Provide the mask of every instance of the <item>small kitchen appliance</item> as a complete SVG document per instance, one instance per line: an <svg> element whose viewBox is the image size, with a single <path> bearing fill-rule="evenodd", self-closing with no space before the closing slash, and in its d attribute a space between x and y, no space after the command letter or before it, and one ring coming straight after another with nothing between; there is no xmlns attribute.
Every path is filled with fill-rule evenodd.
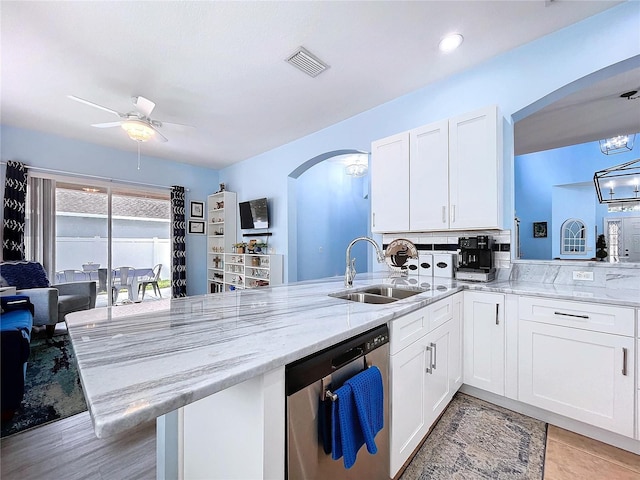
<svg viewBox="0 0 640 480"><path fill-rule="evenodd" d="M491 281L495 279L495 269L493 265L492 239L488 236L483 235L475 237L461 237L459 240L460 257L458 267L456 271L455 278L459 280L486 282Z"/></svg>

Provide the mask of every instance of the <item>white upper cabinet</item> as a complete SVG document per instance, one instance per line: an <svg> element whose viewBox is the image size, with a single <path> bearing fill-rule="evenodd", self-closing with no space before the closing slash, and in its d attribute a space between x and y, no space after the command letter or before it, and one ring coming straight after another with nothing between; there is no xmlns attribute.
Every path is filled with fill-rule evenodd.
<svg viewBox="0 0 640 480"><path fill-rule="evenodd" d="M409 191L408 187L409 181L409 132L404 132L372 143L371 167L372 174L371 181L372 198L371 196L372 214L371 224L373 232L394 232L407 231L409 224Z"/></svg>
<svg viewBox="0 0 640 480"><path fill-rule="evenodd" d="M409 230L445 229L449 227L448 218L448 135L448 120L442 120L410 131L410 152L409 209L410 215Z"/></svg>
<svg viewBox="0 0 640 480"><path fill-rule="evenodd" d="M493 106L455 117L449 120L449 187L450 229L479 229L501 228L502 210L502 130L498 124L497 106Z"/></svg>
<svg viewBox="0 0 640 480"><path fill-rule="evenodd" d="M450 229L488 229L501 228L502 208L502 145L497 106L491 106L475 112L440 121L373 142L371 159L372 231L376 233L418 231L438 231Z"/></svg>

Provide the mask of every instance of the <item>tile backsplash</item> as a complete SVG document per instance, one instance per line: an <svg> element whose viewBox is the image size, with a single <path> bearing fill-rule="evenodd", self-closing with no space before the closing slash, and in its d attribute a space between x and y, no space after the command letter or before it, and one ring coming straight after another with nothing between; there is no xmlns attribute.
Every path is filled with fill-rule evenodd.
<svg viewBox="0 0 640 480"><path fill-rule="evenodd" d="M419 251L444 252L456 252L458 248L459 237L483 235L488 235L493 239L494 245L494 266L499 269L510 269L511 247L511 234L510 230L505 230L499 231L492 230L488 231L456 231L458 232L415 233L383 234L383 246L385 247L393 240L399 238L404 238L414 243Z"/></svg>

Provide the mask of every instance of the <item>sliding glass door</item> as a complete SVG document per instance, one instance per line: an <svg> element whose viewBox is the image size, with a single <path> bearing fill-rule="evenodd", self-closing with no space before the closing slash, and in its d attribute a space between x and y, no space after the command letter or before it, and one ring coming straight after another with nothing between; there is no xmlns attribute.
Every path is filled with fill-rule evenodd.
<svg viewBox="0 0 640 480"><path fill-rule="evenodd" d="M73 179L43 179L33 178L31 184L30 202L34 206L30 223L33 240L30 249L32 258L44 264L53 283L87 280L96 280L98 289L97 307L171 296L170 288L171 254L170 225L170 196L168 192Z"/></svg>

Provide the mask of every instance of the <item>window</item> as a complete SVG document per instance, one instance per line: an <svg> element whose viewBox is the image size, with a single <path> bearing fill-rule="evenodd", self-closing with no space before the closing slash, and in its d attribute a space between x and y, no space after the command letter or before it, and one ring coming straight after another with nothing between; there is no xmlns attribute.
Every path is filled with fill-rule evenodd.
<svg viewBox="0 0 640 480"><path fill-rule="evenodd" d="M586 253L586 230L585 225L581 220L575 219L568 219L563 224L561 228L561 253L569 255Z"/></svg>

